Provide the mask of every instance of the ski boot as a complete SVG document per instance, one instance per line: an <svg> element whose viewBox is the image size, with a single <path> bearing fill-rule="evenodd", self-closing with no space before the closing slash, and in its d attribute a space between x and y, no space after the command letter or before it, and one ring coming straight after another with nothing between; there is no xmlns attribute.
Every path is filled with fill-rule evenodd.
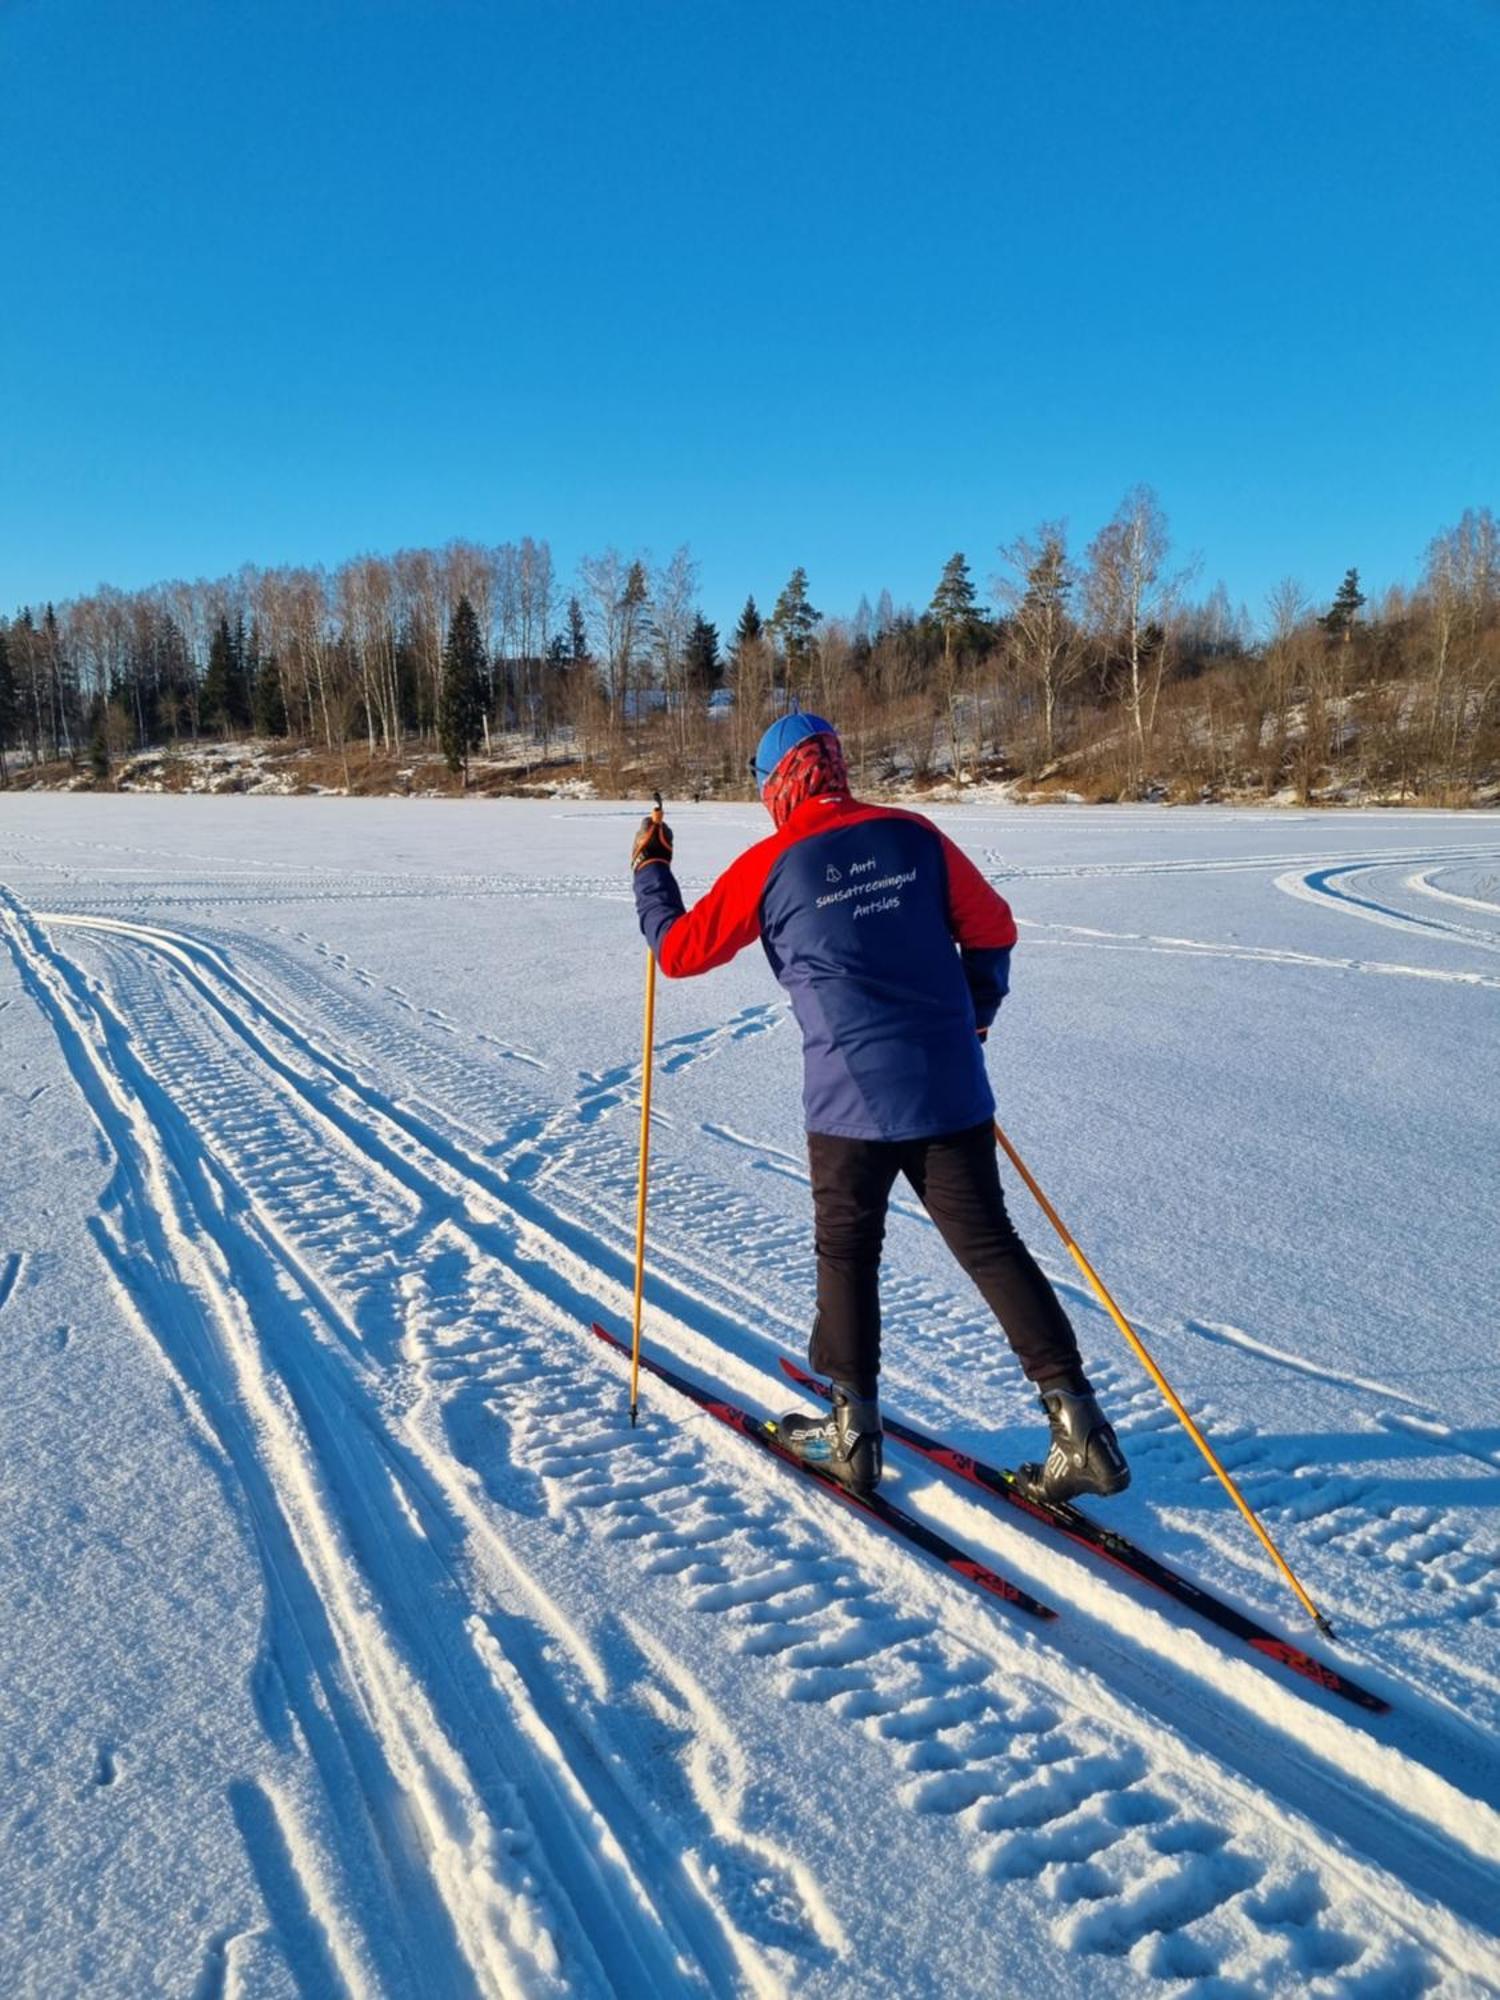
<svg viewBox="0 0 1500 2000"><path fill-rule="evenodd" d="M883 1440L877 1400L855 1400L841 1387L833 1384L831 1412L825 1416L791 1412L779 1419L776 1436L796 1457L839 1480L861 1498L874 1492L881 1478L883 1466Z"/></svg>
<svg viewBox="0 0 1500 2000"><path fill-rule="evenodd" d="M1026 1463L1017 1468L1018 1483L1033 1497L1060 1504L1081 1495L1111 1496L1128 1486L1131 1475L1113 1430L1090 1391L1075 1392L1057 1386L1042 1391L1040 1401L1049 1421L1051 1440L1044 1464Z"/></svg>

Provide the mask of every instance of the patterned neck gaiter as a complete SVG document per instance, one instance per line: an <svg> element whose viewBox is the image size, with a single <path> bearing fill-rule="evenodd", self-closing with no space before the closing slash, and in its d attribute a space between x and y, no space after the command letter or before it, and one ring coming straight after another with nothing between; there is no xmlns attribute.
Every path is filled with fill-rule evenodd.
<svg viewBox="0 0 1500 2000"><path fill-rule="evenodd" d="M762 798L779 830L793 812L810 798L825 795L847 796L849 792L848 774L839 738L831 733L819 733L798 744L784 756L764 788Z"/></svg>

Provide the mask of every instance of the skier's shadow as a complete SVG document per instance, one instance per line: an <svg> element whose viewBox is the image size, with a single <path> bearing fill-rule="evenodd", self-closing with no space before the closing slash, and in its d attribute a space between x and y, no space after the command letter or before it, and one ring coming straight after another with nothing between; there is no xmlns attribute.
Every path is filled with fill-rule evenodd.
<svg viewBox="0 0 1500 2000"><path fill-rule="evenodd" d="M1290 1504L1296 1513L1299 1492L1311 1501L1326 1490L1331 1514L1350 1504L1372 1505L1383 1520L1402 1508L1500 1507L1500 1431L1466 1431L1461 1445L1386 1430L1350 1433L1262 1433L1254 1453L1225 1462L1254 1503L1256 1486L1278 1488L1267 1504ZM1410 1476L1384 1469L1379 1475L1378 1494L1370 1490L1371 1474L1357 1469L1377 1465L1389 1468L1394 1461L1449 1465L1449 1472L1428 1477L1416 1469ZM1341 1499L1339 1488L1350 1480L1360 1485L1360 1496ZM1323 1510L1313 1507L1304 1518L1313 1519ZM1203 1475L1216 1486L1206 1465Z"/></svg>

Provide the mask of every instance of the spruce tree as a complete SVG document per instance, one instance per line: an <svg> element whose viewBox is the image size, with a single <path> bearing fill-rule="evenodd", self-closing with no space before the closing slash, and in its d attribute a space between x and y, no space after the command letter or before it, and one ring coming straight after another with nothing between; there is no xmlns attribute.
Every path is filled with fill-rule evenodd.
<svg viewBox="0 0 1500 2000"><path fill-rule="evenodd" d="M1319 620L1320 626L1332 636L1348 639L1366 598L1360 589L1358 570L1352 567L1346 573L1328 613Z"/></svg>
<svg viewBox="0 0 1500 2000"><path fill-rule="evenodd" d="M247 729L251 724L253 697L253 666L250 654L253 639L248 643L242 613L237 618L231 642L228 711L230 726L237 730Z"/></svg>
<svg viewBox="0 0 1500 2000"><path fill-rule="evenodd" d="M253 723L257 735L270 738L284 738L288 733L288 720L279 662L274 652L261 655L257 653L253 690Z"/></svg>
<svg viewBox="0 0 1500 2000"><path fill-rule="evenodd" d="M736 657L747 647L759 639L763 630L763 622L752 593L748 597L738 620L731 649Z"/></svg>
<svg viewBox="0 0 1500 2000"><path fill-rule="evenodd" d="M684 660L685 677L688 688L700 695L709 693L722 683L724 668L719 652L718 631L716 625L706 619L700 611L696 616L687 639Z"/></svg>
<svg viewBox="0 0 1500 2000"><path fill-rule="evenodd" d="M108 709L104 698L96 696L92 705L91 726L89 749L90 763L95 782L99 787L108 783L111 767L108 727Z"/></svg>
<svg viewBox="0 0 1500 2000"><path fill-rule="evenodd" d="M579 598L576 594L569 597L568 618L567 656L574 665L586 663L589 658L588 636L584 612Z"/></svg>
<svg viewBox="0 0 1500 2000"><path fill-rule="evenodd" d="M822 614L811 605L808 596L808 581L805 569L798 565L781 594L769 622L780 643L785 663L785 673L787 689L795 695L809 668L814 648L816 629Z"/></svg>
<svg viewBox="0 0 1500 2000"><path fill-rule="evenodd" d="M211 641L208 665L199 694L199 715L203 723L226 734L232 726L236 697L237 668L234 641L226 618L220 616Z"/></svg>
<svg viewBox="0 0 1500 2000"><path fill-rule="evenodd" d="M7 749L11 746L17 723L17 699L6 632L0 628L0 786L8 786Z"/></svg>
<svg viewBox="0 0 1500 2000"><path fill-rule="evenodd" d="M634 559L629 566L617 607L620 662L620 682L628 707L631 688L637 674L643 682L648 677L648 660L654 629L650 581L645 565L640 559Z"/></svg>
<svg viewBox="0 0 1500 2000"><path fill-rule="evenodd" d="M461 596L456 607L445 644L439 724L440 744L450 771L462 771L467 786L469 757L482 737L485 653L477 617L467 596Z"/></svg>
<svg viewBox="0 0 1500 2000"><path fill-rule="evenodd" d="M54 759L59 760L65 755L76 769L83 721L76 672L63 647L61 628L53 604L46 605L41 631L42 657L46 664L48 716L52 737Z"/></svg>

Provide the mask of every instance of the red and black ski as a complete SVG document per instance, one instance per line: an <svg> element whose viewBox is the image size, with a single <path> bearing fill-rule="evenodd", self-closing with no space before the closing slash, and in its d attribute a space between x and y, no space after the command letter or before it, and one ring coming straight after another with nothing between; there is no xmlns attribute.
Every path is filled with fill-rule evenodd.
<svg viewBox="0 0 1500 2000"><path fill-rule="evenodd" d="M761 1450L926 1553L979 1590L1041 1620L1056 1618L1055 1611L936 1531L904 1512L877 1492L865 1498L854 1494L831 1475L797 1457L779 1441L774 1423L761 1419L714 1391L702 1387L642 1353L640 1365ZM596 1336L620 1353L629 1356L630 1346L596 1322L592 1329Z"/></svg>
<svg viewBox="0 0 1500 2000"><path fill-rule="evenodd" d="M1011 1470L986 1464L881 1411L885 1435L1031 1518L1089 1549L1141 1581L1159 1589L1212 1624L1238 1638L1260 1656L1373 1713L1387 1713L1390 1703L1358 1686L1345 1675L1283 1639L1232 1604L1220 1598L1112 1530L1098 1524L1070 1504L1039 1500L1024 1489ZM831 1395L827 1384L784 1355L780 1366L793 1381L828 1401Z"/></svg>

